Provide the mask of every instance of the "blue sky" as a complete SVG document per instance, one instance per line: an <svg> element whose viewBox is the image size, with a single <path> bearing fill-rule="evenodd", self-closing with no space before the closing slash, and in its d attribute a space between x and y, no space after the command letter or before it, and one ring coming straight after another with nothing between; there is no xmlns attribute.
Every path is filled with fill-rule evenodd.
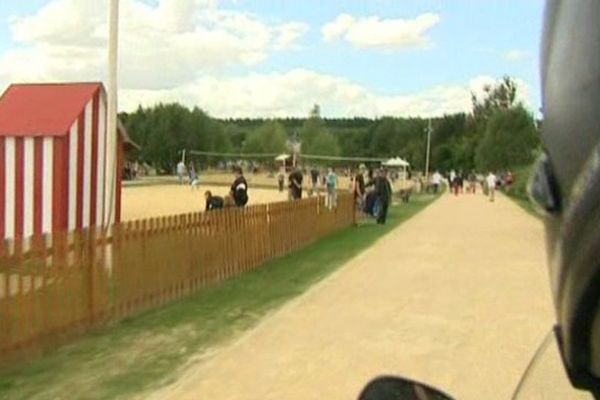
<svg viewBox="0 0 600 400"><path fill-rule="evenodd" d="M508 75L519 79L526 89L526 100L531 110L539 108L539 46L544 1L539 0L412 0L330 1L223 0L206 5L209 0L123 0L121 5L139 19L177 15L178 21L193 10L201 10L189 29L201 28L232 35L241 41L238 47L225 40L232 47L219 51L217 41L199 49L196 44L178 47L181 52L198 52L197 58L206 55L207 61L178 55L171 77L165 70L165 56L141 61L154 71L139 69L140 57L135 57L139 42L129 50L127 43L123 44L122 76L123 108L160 101L178 100L190 105L198 105L217 115L262 115L301 114L310 102L323 103L323 109L334 115L360 114L360 108L346 107L343 103L361 97L367 99L365 115L443 113L466 107L447 99L435 103L436 88L444 88L442 96L461 95L458 88L471 89L475 78L497 78ZM101 49L93 44L78 44L77 55L90 54L89 64L74 69L67 59L73 46L56 39L65 23L43 7L65 10L65 15L87 20L87 12L98 11L97 0L1 0L0 13L0 88L15 80L58 80L104 79ZM423 15L435 15L439 20L420 34L429 44L421 46L361 46L342 34L334 40L325 40L322 28L346 13L356 22L375 17L378 22L411 21ZM290 46L275 51L268 41L257 43L264 33L273 42L279 25L284 29L290 22L304 26ZM289 82L303 81L343 93L352 92L354 97L338 93L335 98L329 98L326 92L291 96L298 86ZM204 9L244 18L248 29L225 24L220 19L206 16L199 22ZM264 94L273 104L260 100L254 110L251 104L232 104L245 93L250 99L261 96L260 87L272 88ZM226 91L244 92L233 100L224 95L212 104L205 99L209 93ZM141 33L132 23L130 14L123 23L122 35L134 36ZM72 37L91 34L80 26L69 26L73 31ZM173 36L173 43L187 43L182 38ZM96 22L100 31L104 21L99 18ZM249 45L253 50L247 54L242 54ZM157 80L165 82L161 87L155 87ZM30 63L37 64L35 71L31 71ZM188 3L189 8L183 10L182 3ZM196 41L207 37L205 31ZM364 30L355 36L368 35ZM63 60L54 59L59 52Z"/></svg>

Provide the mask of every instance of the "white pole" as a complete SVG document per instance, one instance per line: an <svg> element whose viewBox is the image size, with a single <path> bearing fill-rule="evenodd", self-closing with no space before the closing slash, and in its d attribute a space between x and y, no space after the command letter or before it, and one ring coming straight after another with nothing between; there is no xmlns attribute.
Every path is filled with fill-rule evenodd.
<svg viewBox="0 0 600 400"><path fill-rule="evenodd" d="M427 149L426 156L425 177L428 182L429 176L429 168L430 160L431 140L431 133L432 129L431 124L431 120L430 118L428 122L427 135Z"/></svg>
<svg viewBox="0 0 600 400"><path fill-rule="evenodd" d="M109 70L107 86L107 149L106 165L107 175L105 197L106 210L104 223L106 227L111 226L115 220L116 181L121 178L117 174L118 144L117 122L118 102L118 31L119 9L119 0L110 0L109 18L108 57Z"/></svg>

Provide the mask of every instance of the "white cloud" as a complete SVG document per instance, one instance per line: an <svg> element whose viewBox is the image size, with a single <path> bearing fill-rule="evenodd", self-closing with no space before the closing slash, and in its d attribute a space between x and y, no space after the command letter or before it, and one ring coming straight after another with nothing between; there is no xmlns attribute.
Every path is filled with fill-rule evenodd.
<svg viewBox="0 0 600 400"><path fill-rule="evenodd" d="M282 50L297 49L298 45L297 43L299 39L309 31L309 27L306 23L292 22L283 25L276 29L278 36L275 43L275 49Z"/></svg>
<svg viewBox="0 0 600 400"><path fill-rule="evenodd" d="M521 50L514 49L509 51L508 51L504 54L504 58L508 61L515 62L521 61L525 59L529 58L529 53Z"/></svg>
<svg viewBox="0 0 600 400"><path fill-rule="evenodd" d="M154 4L138 0L123 0L121 4L120 59L121 87L133 89L157 89L177 87L208 73L221 73L224 68L237 65L253 66L267 59L272 52L293 49L308 27L295 21L276 24L262 20L251 14L218 8L216 0L160 0ZM99 80L104 78L106 58L107 22L106 3L93 0L52 0L34 14L19 18L11 18L10 27L16 46L0 55L0 85L5 82L36 80L46 81L57 80Z"/></svg>
<svg viewBox="0 0 600 400"><path fill-rule="evenodd" d="M124 109L133 110L140 104L150 106L160 102L179 101L189 106L199 106L215 117L266 117L305 116L314 103L321 104L324 116L338 117L345 116L349 117L358 116L375 117L387 115L396 116L440 116L444 114L471 111L471 90L480 95L485 84L494 83L496 79L486 76L477 77L462 85L437 86L420 92L402 95L381 95L364 86L344 78L304 69L295 69L284 73L256 74L226 78L206 77L172 90L127 90L121 92L121 104ZM521 101L528 102L528 86L522 81L518 80Z"/></svg>
<svg viewBox="0 0 600 400"><path fill-rule="evenodd" d="M387 50L397 50L411 48L428 48L432 42L425 36L427 32L437 25L441 20L439 15L431 13L424 13L413 19L381 19L376 16L358 18L348 14L341 14L333 21L324 25L322 29L323 39L328 42L344 39L354 46L360 48Z"/></svg>
<svg viewBox="0 0 600 400"><path fill-rule="evenodd" d="M146 0L121 0L120 108L124 110L133 110L140 104L147 106L160 102L178 101L190 106L198 106L219 117L289 116L304 116L314 103L322 104L325 116L433 116L470 110L470 92L493 80L489 77L478 77L464 84L439 86L413 93L398 95L382 95L363 85L338 76L325 74L305 69L260 74L252 73L229 77L224 71L229 66L253 66L269 57L273 52L297 49L299 40L310 29L306 24L290 21L272 24L251 14L223 9L216 0L161 0L151 3ZM95 0L52 0L36 13L26 17L10 19L10 27L16 46L0 55L0 90L10 82L27 81L79 81L104 79L106 67L106 3ZM425 14L412 20L381 20L375 17L360 19L344 14L323 29L323 35L328 40L345 39L357 46L390 49L427 46L426 31L439 22L439 16ZM524 96L528 98L526 84L519 82L525 89Z"/></svg>

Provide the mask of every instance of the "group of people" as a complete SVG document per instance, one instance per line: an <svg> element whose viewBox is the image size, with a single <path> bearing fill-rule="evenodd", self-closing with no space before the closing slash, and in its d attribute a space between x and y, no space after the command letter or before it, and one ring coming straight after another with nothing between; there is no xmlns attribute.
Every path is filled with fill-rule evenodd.
<svg viewBox="0 0 600 400"><path fill-rule="evenodd" d="M387 169L381 168L376 171L370 170L367 173L365 165L361 164L358 171L352 180L354 197L357 204L357 208L365 215L373 216L376 220L378 224L384 224L386 223L389 206L391 202L393 192Z"/></svg>
<svg viewBox="0 0 600 400"><path fill-rule="evenodd" d="M497 188L504 188L507 192L511 189L514 179L512 172L508 171L498 174L490 171L487 175L479 174L473 171L465 175L462 171L456 172L452 170L447 174L447 179L450 191L450 194L457 196L462 193L466 193L477 194L477 186L481 186L483 193L488 196L491 202L495 202L495 192ZM444 179L443 175L438 170L431 176L431 183L434 193L438 192Z"/></svg>
<svg viewBox="0 0 600 400"><path fill-rule="evenodd" d="M192 188L198 188L200 183L198 174L195 165L191 160L187 167L182 159L176 166L176 171L178 179L179 184L182 185L185 183L184 177L187 175L189 184Z"/></svg>
<svg viewBox="0 0 600 400"><path fill-rule="evenodd" d="M248 203L249 199L248 192L248 184L243 174L243 171L241 167L234 167L234 171L235 179L231 186L228 194L224 197L213 195L211 191L206 191L204 195L205 197L205 211L209 211L231 207L245 207Z"/></svg>
<svg viewBox="0 0 600 400"><path fill-rule="evenodd" d="M330 168L323 174L315 167L310 170L310 185L308 191L308 196L318 195L321 186L325 188L326 194L326 207L331 210L337 206L338 178L334 168ZM301 200L303 193L304 172L299 168L295 168L288 176L288 196L290 200ZM285 174L283 168L278 175L278 184L280 193L284 191L285 181Z"/></svg>
<svg viewBox="0 0 600 400"><path fill-rule="evenodd" d="M364 164L361 164L357 172L350 176L350 190L353 194L358 208L362 214L374 217L378 224L385 224L392 195L392 186L386 169L382 168L375 170L367 170ZM237 166L234 169L235 179L231 186L228 194L222 197L214 194L210 191L204 192L205 202L205 211L216 210L231 207L245 207L249 201L248 190L248 184L245 178L241 167ZM308 196L318 195L321 187L325 188L326 198L326 207L330 210L336 209L337 204L338 178L334 168L328 168L326 173L322 174L317 168L311 168L310 173L310 185L308 189ZM287 176L289 200L293 201L301 199L303 194L304 173L300 168L296 168ZM279 191L284 192L285 175L282 170L278 177ZM180 171L178 164L178 176ZM185 172L190 172L187 168Z"/></svg>
<svg viewBox="0 0 600 400"><path fill-rule="evenodd" d="M366 165L361 164L357 172L349 174L350 191L354 196L358 208L363 214L375 217L379 224L385 224L392 195L392 186L386 169L371 170L367 171ZM319 194L320 190L324 188L326 207L330 210L336 209L337 203L337 193L339 189L338 176L334 168L329 168L324 172L315 167L309 170L310 182L307 192L309 197ZM288 176L288 186L289 199L293 201L301 199L303 194L304 172L299 168L295 168ZM283 170L278 175L279 191L283 192L285 188L285 174Z"/></svg>

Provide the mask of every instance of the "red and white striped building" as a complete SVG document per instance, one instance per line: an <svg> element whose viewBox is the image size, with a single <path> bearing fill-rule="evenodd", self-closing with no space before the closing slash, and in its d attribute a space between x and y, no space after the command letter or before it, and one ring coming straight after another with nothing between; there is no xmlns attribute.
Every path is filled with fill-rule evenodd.
<svg viewBox="0 0 600 400"><path fill-rule="evenodd" d="M116 181L108 182L106 136L106 93L101 83L72 84L12 84L0 98L0 238L27 237L38 234L100 226L107 220L108 207L105 203L105 192L114 184L114 221L120 221L121 173L123 162L123 143L128 140L126 132L120 128Z"/></svg>

